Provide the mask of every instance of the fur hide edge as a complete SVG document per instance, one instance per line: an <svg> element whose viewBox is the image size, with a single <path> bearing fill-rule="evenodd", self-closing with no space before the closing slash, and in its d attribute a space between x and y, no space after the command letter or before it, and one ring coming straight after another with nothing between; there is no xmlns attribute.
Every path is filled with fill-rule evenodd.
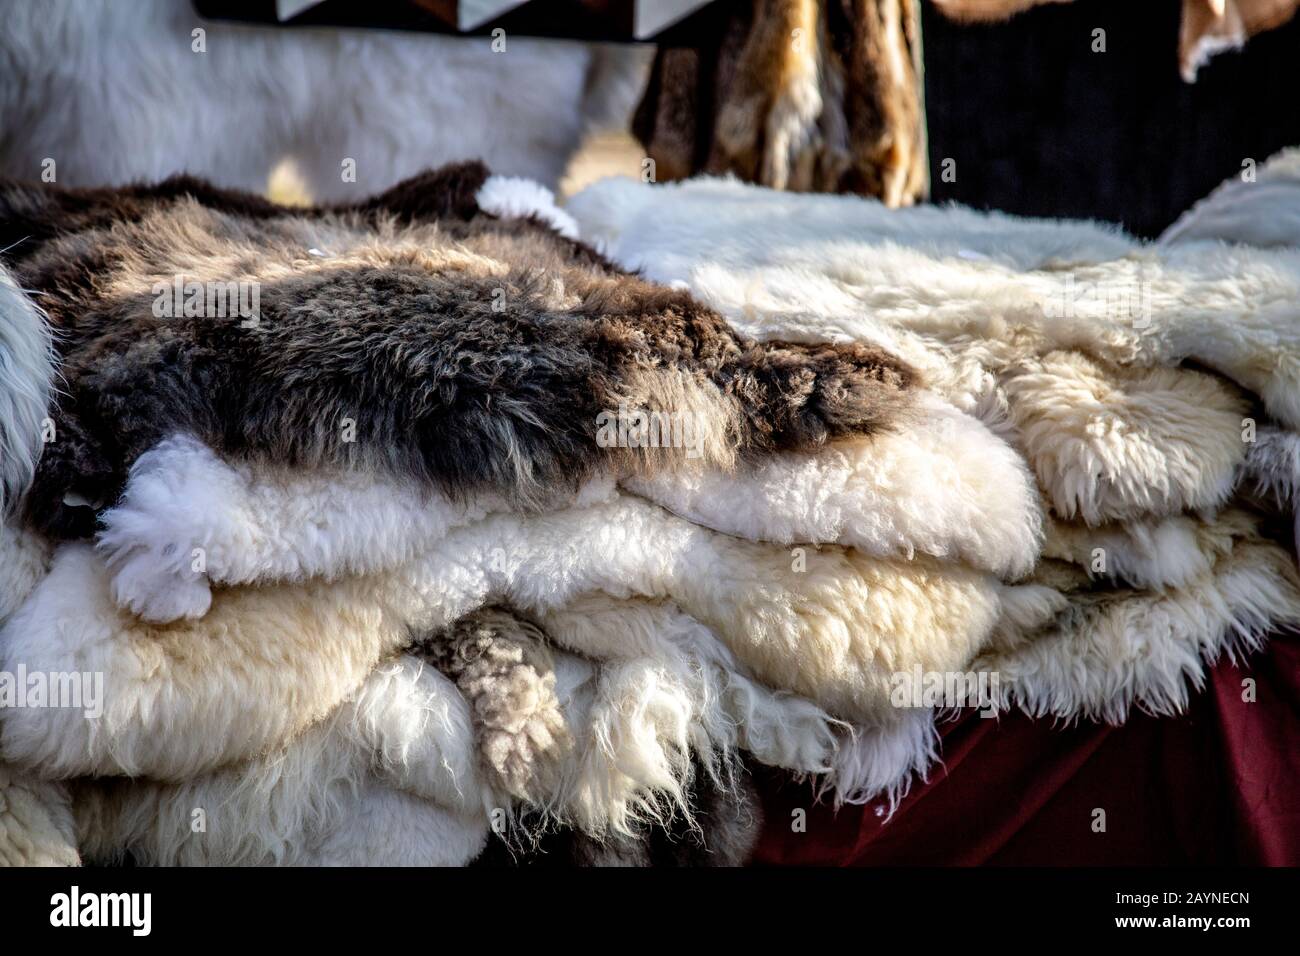
<svg viewBox="0 0 1300 956"><path fill-rule="evenodd" d="M940 739L936 724L936 712L925 707L900 710L895 720L883 726L854 728L853 735L837 750L832 771L817 781L817 797L832 796L835 804L864 804L884 796L888 814L892 814L911 787L914 779L927 780L931 768L939 759Z"/></svg>
<svg viewBox="0 0 1300 956"><path fill-rule="evenodd" d="M1249 489L1272 506L1289 511L1300 510L1300 433L1265 425L1257 429L1254 442L1248 444L1243 470L1243 478Z"/></svg>
<svg viewBox="0 0 1300 956"><path fill-rule="evenodd" d="M171 436L141 456L133 465L122 500L103 515L97 545L113 575L112 594L117 604L148 620L162 623L205 615L211 602L211 585L269 584L388 572L412 561L454 529L510 509L507 501L489 494L458 502L414 483L361 472L285 468L222 460L201 442L184 434ZM614 495L613 482L596 480L576 491L572 503L607 500Z"/></svg>
<svg viewBox="0 0 1300 956"><path fill-rule="evenodd" d="M584 239L627 268L642 270L656 282L689 281L692 259L734 267L744 266L758 247L767 245L772 264L782 258L781 246L763 243L763 232L747 234L716 246L714 254L696 258L695 253L709 248L698 239L720 227L743 223L748 228L762 222L781 239L833 249L841 242L919 248L938 258L986 259L1019 270L1040 268L1054 260L1100 260L1124 256L1139 245L1114 225L1098 222L1035 219L950 205L893 209L870 197L781 192L740 182L736 178L701 176L682 182L647 185L625 178L601 179L569 199L565 208L578 222ZM674 243L684 240L676 255L669 255ZM708 213L711 221L691 217Z"/></svg>
<svg viewBox="0 0 1300 956"><path fill-rule="evenodd" d="M1199 690L1204 684L1206 666L1225 654L1235 661L1258 649L1272 629L1300 624L1300 581L1291 556L1273 544L1249 534L1237 540L1229 553L1219 558L1211 573L1189 582L1185 588L1156 591L1104 591L1072 597L1070 608L1040 637L1008 649L996 649L975 659L972 669L999 673L1003 707L1017 705L1033 716L1052 716L1069 722L1085 718L1120 724L1133 706L1157 715L1175 715L1185 709L1191 689Z"/></svg>
<svg viewBox="0 0 1300 956"><path fill-rule="evenodd" d="M1258 167L1254 178L1248 182L1241 173L1228 178L1220 186L1181 215L1160 237L1159 242L1168 245L1192 242L1229 242L1261 247L1300 245L1300 148L1291 147L1275 154Z"/></svg>
<svg viewBox="0 0 1300 956"><path fill-rule="evenodd" d="M1050 522L1044 556L1048 560L1066 561L1078 568L1091 580L1102 581L1116 588L1130 587L1148 590L1190 587L1212 573L1218 559L1231 552L1238 537L1254 532L1254 521L1242 511L1231 509L1211 519L1182 515L1153 519L1136 519L1091 528L1078 523Z"/></svg>
<svg viewBox="0 0 1300 956"><path fill-rule="evenodd" d="M526 848L555 826L574 829L588 839L618 848L648 827L684 826L695 830L695 797L703 787L715 806L740 787L739 750L747 750L762 762L811 774L828 770L841 725L809 702L763 689L737 672L733 657L707 630L668 604L590 596L543 616L545 632L500 609L473 613L443 633L420 641L422 650L458 673L458 682L477 718L481 761L488 769L487 780L506 778L506 796L520 801L518 843ZM568 654L550 655L541 644L548 640L601 658L599 665ZM549 700L564 708L568 734L556 733ZM497 716L508 712L517 718L508 725Z"/></svg>
<svg viewBox="0 0 1300 956"><path fill-rule="evenodd" d="M707 774L697 771L692 777L690 792L690 818L699 823L693 828L679 816L661 825L646 826L633 836L597 838L572 827L549 830L522 849L503 839L490 839L486 850L472 865L483 867L730 867L743 865L749 860L760 833L763 816L758 792L747 776L738 775L733 789L724 790L713 783Z"/></svg>
<svg viewBox="0 0 1300 956"><path fill-rule="evenodd" d="M903 429L855 441L837 443L815 453L783 453L736 475L715 471L679 472L626 480L623 485L694 523L743 538L786 544L841 544L877 557L912 557L918 553L960 562L1011 580L1025 576L1033 567L1041 546L1042 514L1037 487L1022 458L982 423L934 395L918 391L914 396L915 414Z"/></svg>
<svg viewBox="0 0 1300 956"><path fill-rule="evenodd" d="M557 789L564 760L574 746L555 687L554 663L541 630L502 608L485 608L465 616L444 631L416 642L415 649L455 683L470 705L481 764L487 786L515 800L538 803Z"/></svg>
<svg viewBox="0 0 1300 956"><path fill-rule="evenodd" d="M644 659L657 662L663 673L689 687L693 709L706 736L693 741L696 761L712 772L718 769L710 754L745 750L761 763L802 773L820 773L828 770L846 726L809 700L782 691L773 691L753 680L735 656L713 632L669 602L638 599L619 600L593 593L539 617L551 639L559 645L605 660Z"/></svg>
<svg viewBox="0 0 1300 956"><path fill-rule="evenodd" d="M110 598L107 572L89 545L71 544L58 550L50 572L0 631L0 669L12 672L21 664L30 672L103 674L103 716L87 720L82 710L52 707L12 709L0 724L0 753L50 779L91 774L147 774L164 779L184 779L280 745L324 717L360 686L380 658L400 647L407 637L401 620L387 615L375 580L362 578L288 586L238 589L223 593L202 622L184 621L163 628L144 623L117 608Z"/></svg>
<svg viewBox="0 0 1300 956"><path fill-rule="evenodd" d="M546 834L571 829L613 854L641 841L646 833L661 828L683 828L703 836L692 795L701 787L711 788L721 801L734 792L738 758L727 737L712 738L720 719L714 702L701 702L691 681L656 659L630 656L598 664L565 652L553 655L554 669L545 676L553 679L572 745L525 785L536 802L523 802L499 791L494 795L495 811L503 811L511 827L496 831L511 847L528 852L546 842ZM469 705L475 709L492 696L479 686ZM490 755L480 754L481 762L490 762Z"/></svg>
<svg viewBox="0 0 1300 956"><path fill-rule="evenodd" d="M44 428L54 377L54 356L50 332L42 314L5 269L0 265L0 515L5 514L32 480L44 443Z"/></svg>
<svg viewBox="0 0 1300 956"><path fill-rule="evenodd" d="M1164 717L1184 712L1191 692L1203 688L1208 668L1224 655L1240 661L1261 646L1270 630L1300 624L1300 582L1291 557L1277 546L1258 537L1251 517L1231 509L1213 522L1171 518L1177 525L1159 533L1200 540L1170 545L1192 550L1204 570L1181 569L1157 590L1118 589L1057 595L1058 620L1034 636L1031 628L1019 627L1009 641L1001 630L991 649L975 659L967 670L997 673L1000 698L992 703L999 711L1018 707L1034 717L1050 717L1072 723L1082 719L1122 724L1133 707ZM853 736L836 751L833 772L818 779L818 796L831 795L837 803L864 803L883 798L882 813L891 814L917 778L924 781L939 758L938 712L923 707L900 710L892 722L854 728ZM1155 556L1154 567L1132 575L1153 580L1180 560ZM1096 529L1083 529L1096 540L1105 540ZM1088 580L1081 570L1076 580Z"/></svg>
<svg viewBox="0 0 1300 956"><path fill-rule="evenodd" d="M556 205L553 193L537 182L519 177L489 176L476 194L476 201L480 209L504 219L519 218L535 218L565 238L578 241L579 231L576 221L567 213Z"/></svg>
<svg viewBox="0 0 1300 956"><path fill-rule="evenodd" d="M1088 223L1022 220L956 208L888 210L860 197L790 195L725 180L702 179L662 186L610 179L591 185L567 204L586 237L622 265L639 269L656 281L688 286L750 335L800 341L871 341L912 363L926 382L966 411L979 404L978 381L962 363L1000 374L1017 361L1064 349L1080 350L1109 365L1172 366L1192 359L1260 397L1274 418L1294 429L1300 418L1300 250L1217 246L1200 242L1164 247L1143 246ZM1108 304L1124 294L1123 309Z"/></svg>

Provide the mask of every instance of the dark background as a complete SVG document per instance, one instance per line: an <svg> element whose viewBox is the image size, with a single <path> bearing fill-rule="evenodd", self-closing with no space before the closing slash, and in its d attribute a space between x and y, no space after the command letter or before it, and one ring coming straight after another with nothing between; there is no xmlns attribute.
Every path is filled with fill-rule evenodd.
<svg viewBox="0 0 1300 956"><path fill-rule="evenodd" d="M1135 235L1152 238L1250 158L1259 163L1284 146L1300 144L1300 18L1251 40L1242 52L1223 52L1202 69L1195 85L1184 84L1177 71L1181 0L1080 0L1035 8L998 25L960 24L948 20L927 0L922 0L932 198L1027 215L1098 218L1120 223ZM519 34L625 39L631 36L630 3L549 0L526 5L474 31L483 35L498 25ZM446 31L448 23L405 0L329 0L294 20L295 27L334 23ZM718 0L657 37L667 45L689 45L714 34L727 6L749 0ZM206 16L274 21L274 0L196 0L196 8ZM956 160L956 182L942 182L940 165L945 157ZM1092 30L1106 30L1106 53L1093 53Z"/></svg>
<svg viewBox="0 0 1300 956"><path fill-rule="evenodd" d="M1036 8L998 25L959 25L948 20L926 0L923 4L923 35L933 201L950 201L1027 215L1100 218L1120 223L1137 236L1154 236L1227 177L1239 173L1246 157L1260 163L1282 147L1300 144L1300 19L1251 40L1241 52L1222 52L1201 69L1196 84L1184 84L1178 73L1179 0L1084 0ZM956 183L942 183L940 164L945 157L956 159ZM1105 29L1107 53L1092 53L1092 30Z"/></svg>

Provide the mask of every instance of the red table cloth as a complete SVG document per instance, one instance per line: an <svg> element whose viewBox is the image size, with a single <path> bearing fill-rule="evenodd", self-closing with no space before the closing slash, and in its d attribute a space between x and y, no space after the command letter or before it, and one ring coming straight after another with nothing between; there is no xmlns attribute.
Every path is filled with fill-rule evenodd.
<svg viewBox="0 0 1300 956"><path fill-rule="evenodd" d="M884 800L834 810L811 801L810 786L759 770L765 813L764 831L753 862L762 865L1058 865L1233 864L1297 865L1300 854L1300 635L1281 634L1240 666L1221 660L1180 718L1159 718L1136 712L1120 727L1084 722L1069 726L1016 713L986 720L973 710L942 726L942 763L913 788L890 817ZM794 830L794 810L806 809L806 833ZM1105 810L1105 832L1094 832L1097 809ZM1244 700L1246 678L1254 678L1254 702Z"/></svg>

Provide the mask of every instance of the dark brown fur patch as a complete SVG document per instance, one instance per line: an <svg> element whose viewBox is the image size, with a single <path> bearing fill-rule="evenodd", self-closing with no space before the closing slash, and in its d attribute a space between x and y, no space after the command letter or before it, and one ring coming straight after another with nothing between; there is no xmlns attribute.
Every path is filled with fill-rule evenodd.
<svg viewBox="0 0 1300 956"><path fill-rule="evenodd" d="M25 508L32 523L59 536L93 533L95 509L65 504L69 492L100 506L114 503L133 460L167 434L187 431L227 456L259 456L302 466L339 464L407 475L456 497L488 490L530 507L598 472L624 474L676 467L687 457L681 448L605 448L596 443L596 416L624 406L696 416L711 432L705 458L720 466L889 427L900 419L913 374L901 360L871 347L756 343L737 334L720 315L688 296L613 269L588 247L559 237L534 220L503 221L477 211L473 197L487 173L480 164L462 164L423 174L367 202L344 208L292 209L181 177L152 187L81 191L0 183L0 233L12 247L5 255L19 281L47 311L57 338L64 388L53 409L57 439L47 446ZM211 283L250 282L261 290L258 322L250 328L237 317L158 317L154 287L178 277Z"/></svg>

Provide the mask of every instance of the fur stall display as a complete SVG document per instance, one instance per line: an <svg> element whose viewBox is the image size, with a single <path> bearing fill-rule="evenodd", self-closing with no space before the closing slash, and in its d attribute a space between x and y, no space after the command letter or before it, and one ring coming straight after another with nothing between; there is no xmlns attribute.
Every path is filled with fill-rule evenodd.
<svg viewBox="0 0 1300 956"><path fill-rule="evenodd" d="M364 204L291 211L185 180L103 193L5 187L0 229L33 237L6 253L15 278L0 290L0 376L7 501L18 509L0 528L0 673L98 675L97 714L68 706L0 709L0 859L10 862L134 861L142 864L733 865L745 862L761 821L746 766L774 766L806 780L808 800L895 802L940 759L935 719L956 706L1120 723L1133 708L1176 715L1217 657L1249 655L1277 627L1300 626L1300 576L1284 543L1299 480L1300 250L1179 242L1150 247L1091 223L1032 222L954 208L893 211L854 197L796 196L714 179L658 187L612 180L590 187L560 211L544 190L463 165L428 174ZM153 316L153 283L172 277L249 277L263 288L259 319ZM598 446L598 415L621 406L703 418L698 449ZM990 679L962 698L925 696L933 676ZM346 407L358 421L356 448L325 433ZM113 480L89 487L77 461L107 459Z"/></svg>
<svg viewBox="0 0 1300 956"><path fill-rule="evenodd" d="M692 290L749 335L807 342L865 341L900 354L918 370L918 382L984 424L1028 464L1040 495L1046 535L1032 572L1019 583L1049 588L1056 606L1046 627L998 628L971 667L999 674L1001 705L1020 705L1033 714L1121 721L1132 706L1162 714L1179 712L1215 658L1244 656L1277 627L1294 626L1300 607L1294 556L1278 544L1289 538L1300 443L1300 235L1269 233L1256 246L1223 244L1242 235L1215 233L1226 207L1220 193L1200 206L1179 235L1148 246L1096 224L1023 220L951 207L892 211L856 197L792 196L728 180L704 179L658 187L613 179L591 186L568 204L585 237L617 262L656 280ZM882 739L858 738L838 760L861 767L867 758L900 771L888 784L878 770L861 775L887 791L929 761L934 731L903 722ZM1293 159L1285 152L1260 168L1261 180L1284 187ZM1295 202L1288 194L1277 215L1288 216Z"/></svg>

